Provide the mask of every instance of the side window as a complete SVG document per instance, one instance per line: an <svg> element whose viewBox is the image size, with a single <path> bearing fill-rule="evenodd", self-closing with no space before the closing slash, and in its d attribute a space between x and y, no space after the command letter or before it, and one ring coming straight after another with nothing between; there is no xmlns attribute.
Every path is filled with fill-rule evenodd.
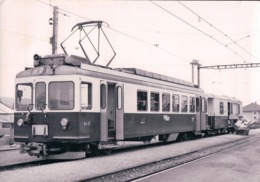
<svg viewBox="0 0 260 182"><path fill-rule="evenodd" d="M164 93L162 95L162 111L166 111L169 112L170 110L170 94Z"/></svg>
<svg viewBox="0 0 260 182"><path fill-rule="evenodd" d="M147 103L148 99L147 96L147 92L145 91L137 91L137 110L140 111L147 111Z"/></svg>
<svg viewBox="0 0 260 182"><path fill-rule="evenodd" d="M188 105L187 101L188 103L188 97L186 96L181 96L181 112L187 112L188 108L188 106L186 105Z"/></svg>
<svg viewBox="0 0 260 182"><path fill-rule="evenodd" d="M240 114L240 104L238 104L238 114Z"/></svg>
<svg viewBox="0 0 260 182"><path fill-rule="evenodd" d="M206 102L204 98L201 100L202 107L201 105L201 110L202 112L206 112Z"/></svg>
<svg viewBox="0 0 260 182"><path fill-rule="evenodd" d="M103 110L104 109L106 108L106 96L107 98L106 91L106 85L105 84L101 84L100 91L100 106Z"/></svg>
<svg viewBox="0 0 260 182"><path fill-rule="evenodd" d="M208 103L206 98L205 100L205 111L207 114L208 110Z"/></svg>
<svg viewBox="0 0 260 182"><path fill-rule="evenodd" d="M33 99L32 92L33 88L31 83L27 83L29 84L18 84L16 87L16 110L19 111L27 111L27 109L33 102L32 97Z"/></svg>
<svg viewBox="0 0 260 182"><path fill-rule="evenodd" d="M92 107L92 85L93 84L89 83L82 82L81 85L81 109L86 110L90 110Z"/></svg>
<svg viewBox="0 0 260 182"><path fill-rule="evenodd" d="M200 112L200 98L198 97L196 97L196 112Z"/></svg>
<svg viewBox="0 0 260 182"><path fill-rule="evenodd" d="M117 109L120 109L118 110L122 109L122 88L123 87L119 86L117 88Z"/></svg>
<svg viewBox="0 0 260 182"><path fill-rule="evenodd" d="M153 111L159 111L160 110L159 105L160 107L159 97L159 93L151 92L150 99L150 107L151 105L150 110Z"/></svg>
<svg viewBox="0 0 260 182"><path fill-rule="evenodd" d="M224 103L222 102L221 101L219 107L220 105L220 114L224 114Z"/></svg>
<svg viewBox="0 0 260 182"><path fill-rule="evenodd" d="M179 112L180 107L179 109L180 102L179 99L179 95L177 95L173 94L172 97L172 111L175 112Z"/></svg>
<svg viewBox="0 0 260 182"><path fill-rule="evenodd" d="M189 111L191 112L195 112L195 97L190 97L189 104Z"/></svg>
<svg viewBox="0 0 260 182"><path fill-rule="evenodd" d="M234 104L230 103L230 114L233 114L233 105Z"/></svg>

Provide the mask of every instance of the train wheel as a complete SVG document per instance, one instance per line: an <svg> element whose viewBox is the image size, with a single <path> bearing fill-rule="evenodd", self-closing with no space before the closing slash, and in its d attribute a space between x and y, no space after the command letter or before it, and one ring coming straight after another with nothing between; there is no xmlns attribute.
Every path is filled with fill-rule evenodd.
<svg viewBox="0 0 260 182"><path fill-rule="evenodd" d="M187 141L188 139L187 133L180 133L177 139L178 142Z"/></svg>
<svg viewBox="0 0 260 182"><path fill-rule="evenodd" d="M150 144L152 139L153 139L153 136L146 136L148 137L144 137L143 144Z"/></svg>
<svg viewBox="0 0 260 182"><path fill-rule="evenodd" d="M112 148L108 148L103 150L104 154L109 155L111 154L113 149Z"/></svg>
<svg viewBox="0 0 260 182"><path fill-rule="evenodd" d="M85 157L89 157L99 155L100 154L100 150L98 149L97 145L90 145L90 147L87 151L86 149L85 156Z"/></svg>
<svg viewBox="0 0 260 182"><path fill-rule="evenodd" d="M165 143L168 142L168 141L170 134L165 134L167 135L163 135L163 140L161 140Z"/></svg>

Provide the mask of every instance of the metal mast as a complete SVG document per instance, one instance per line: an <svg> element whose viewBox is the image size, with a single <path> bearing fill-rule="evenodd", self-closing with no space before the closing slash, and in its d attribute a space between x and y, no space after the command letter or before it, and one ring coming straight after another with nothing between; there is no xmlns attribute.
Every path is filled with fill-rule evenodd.
<svg viewBox="0 0 260 182"><path fill-rule="evenodd" d="M51 38L50 39L50 43L52 46L52 54L56 54L57 52L57 46L58 30L58 8L59 7L55 6L53 8L53 18L50 18L49 20L49 24L52 25L53 25L53 34Z"/></svg>
<svg viewBox="0 0 260 182"><path fill-rule="evenodd" d="M248 68L253 68L260 67L260 63L252 63L236 64L219 65L207 66L201 66L203 65L199 64L199 61L198 60L194 60L190 63L192 66L192 81L194 84L194 66L197 66L197 83L199 88L200 86L200 69L219 69L217 70L224 69L231 69Z"/></svg>

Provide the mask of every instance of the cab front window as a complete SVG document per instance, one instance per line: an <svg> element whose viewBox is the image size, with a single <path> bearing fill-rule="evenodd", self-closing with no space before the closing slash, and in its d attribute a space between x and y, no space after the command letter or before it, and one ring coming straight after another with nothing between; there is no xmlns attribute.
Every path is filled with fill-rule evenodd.
<svg viewBox="0 0 260 182"><path fill-rule="evenodd" d="M32 85L31 83L28 83L24 84L17 84L16 89L16 110L19 111L27 111L29 107L32 107Z"/></svg>
<svg viewBox="0 0 260 182"><path fill-rule="evenodd" d="M46 106L46 84L43 82L38 82L36 85L35 89L36 91L35 90L36 97L36 101L35 106L37 110L44 110Z"/></svg>
<svg viewBox="0 0 260 182"><path fill-rule="evenodd" d="M49 109L52 110L72 110L74 107L74 83L70 81L65 81L63 82L50 82L49 87L48 93L49 95L48 104L49 102Z"/></svg>

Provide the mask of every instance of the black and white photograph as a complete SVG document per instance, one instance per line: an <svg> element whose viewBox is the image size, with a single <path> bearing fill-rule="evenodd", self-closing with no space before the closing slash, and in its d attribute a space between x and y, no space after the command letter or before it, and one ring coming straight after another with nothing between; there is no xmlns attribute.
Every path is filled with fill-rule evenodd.
<svg viewBox="0 0 260 182"><path fill-rule="evenodd" d="M197 1L159 0L0 0L0 182L115 182L175 182L220 182L225 181L260 182L260 1Z"/></svg>

